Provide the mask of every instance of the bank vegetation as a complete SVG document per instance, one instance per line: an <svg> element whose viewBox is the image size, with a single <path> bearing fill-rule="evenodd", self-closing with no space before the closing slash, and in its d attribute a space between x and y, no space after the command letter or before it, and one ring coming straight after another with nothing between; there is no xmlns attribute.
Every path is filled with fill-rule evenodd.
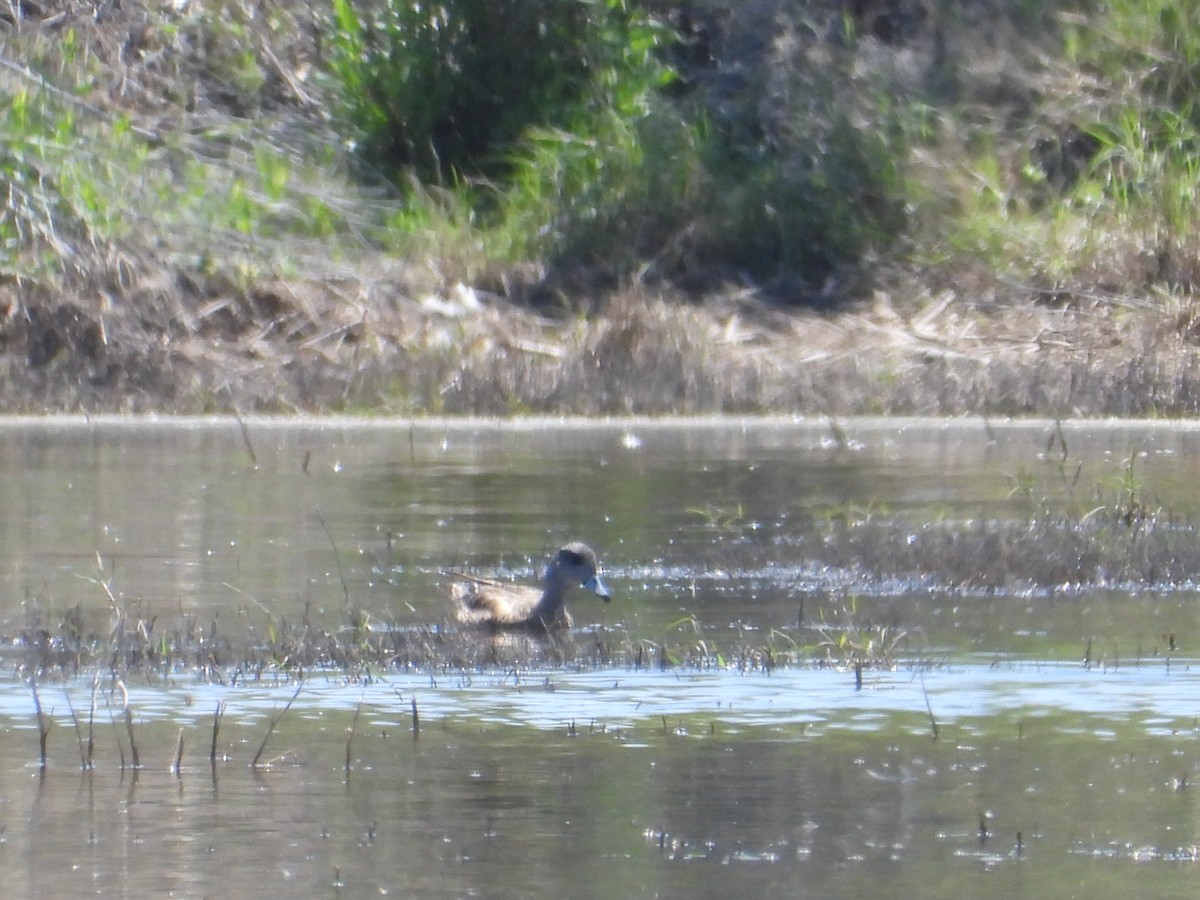
<svg viewBox="0 0 1200 900"><path fill-rule="evenodd" d="M663 413L723 412L1190 415L1197 407L1198 164L1200 145L1200 12L1184 1L970 0L440 0L182 0L169 4L99 0L19 0L0 12L0 399L2 411L330 411L378 414Z"/></svg>

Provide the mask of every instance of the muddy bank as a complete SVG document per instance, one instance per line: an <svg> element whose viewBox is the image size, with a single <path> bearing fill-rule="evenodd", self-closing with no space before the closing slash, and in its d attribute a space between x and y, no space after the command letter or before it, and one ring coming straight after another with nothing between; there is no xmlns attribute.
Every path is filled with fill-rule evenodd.
<svg viewBox="0 0 1200 900"><path fill-rule="evenodd" d="M382 273L374 279L272 281L246 289L204 290L180 277L147 276L121 295L25 297L11 286L0 296L0 363L3 412L321 412L496 415L751 412L846 414L1122 416L1187 416L1196 411L1200 394L1193 315L1185 310L1099 299L971 304L949 294L906 303L904 313L884 294L839 312L785 311L751 298L722 294L702 304L633 289L610 299L596 313L543 313L461 285L446 292L429 289L400 274Z"/></svg>

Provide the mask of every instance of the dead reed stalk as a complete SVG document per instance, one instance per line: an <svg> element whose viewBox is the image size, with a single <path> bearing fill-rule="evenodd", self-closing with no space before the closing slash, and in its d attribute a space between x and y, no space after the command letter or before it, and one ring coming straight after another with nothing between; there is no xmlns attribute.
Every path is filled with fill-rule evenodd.
<svg viewBox="0 0 1200 900"><path fill-rule="evenodd" d="M120 767L122 774L126 767L126 760L124 748L121 738L120 731L117 725L116 716L107 694L106 693L105 698L106 706L109 712L110 720L112 724L119 755Z"/></svg>
<svg viewBox="0 0 1200 900"><path fill-rule="evenodd" d="M35 679L31 679L30 683L36 712L39 734L40 768L45 771L47 765L47 744L49 729L40 700Z"/></svg>
<svg viewBox="0 0 1200 900"><path fill-rule="evenodd" d="M270 720L267 731L262 742L251 763L251 768L255 770L259 769L259 761L265 749L270 738L278 724L297 698L303 687L303 682L299 682L295 691L282 710Z"/></svg>
<svg viewBox="0 0 1200 900"><path fill-rule="evenodd" d="M937 741L939 738L939 727L933 712L931 702L924 678L924 673L922 672L921 682L923 694L931 724L933 740Z"/></svg>
<svg viewBox="0 0 1200 900"><path fill-rule="evenodd" d="M127 705L124 710L124 718L126 729L130 744L132 766L135 770L140 768L140 755L136 743L133 726L133 719L131 710Z"/></svg>
<svg viewBox="0 0 1200 900"><path fill-rule="evenodd" d="M64 685L63 691L68 710L72 720L77 739L77 743L81 760L81 769L85 771L89 769L88 755L79 720L70 697L70 694Z"/></svg>
<svg viewBox="0 0 1200 900"><path fill-rule="evenodd" d="M221 723L225 710L226 705L224 701L219 701L214 711L210 752L210 763L215 767L217 757L218 737Z"/></svg>
<svg viewBox="0 0 1200 900"><path fill-rule="evenodd" d="M257 457L251 439L247 425L240 412L235 410L236 419L239 426L244 445L250 457L254 469L258 469Z"/></svg>
<svg viewBox="0 0 1200 900"><path fill-rule="evenodd" d="M130 746L132 767L136 772L140 767L140 755L137 747L133 724L132 712L129 705L128 692L122 681L118 680L116 684L122 694L122 698L125 726Z"/></svg>
<svg viewBox="0 0 1200 900"><path fill-rule="evenodd" d="M351 600L348 585L344 575L340 560L340 555L338 551L337 545L329 528L319 509L316 509L316 516L326 536L330 543L335 564L343 592L347 610L351 609Z"/></svg>
<svg viewBox="0 0 1200 900"><path fill-rule="evenodd" d="M94 723L96 708L96 703L99 687L99 675L97 672L93 678L90 700L88 730L86 752L86 764L85 768L94 768Z"/></svg>
<svg viewBox="0 0 1200 900"><path fill-rule="evenodd" d="M347 780L349 779L351 770L352 750L352 743L362 708L362 699L360 696L360 700L356 708L351 724L348 729L348 735L346 744L345 759L345 772Z"/></svg>

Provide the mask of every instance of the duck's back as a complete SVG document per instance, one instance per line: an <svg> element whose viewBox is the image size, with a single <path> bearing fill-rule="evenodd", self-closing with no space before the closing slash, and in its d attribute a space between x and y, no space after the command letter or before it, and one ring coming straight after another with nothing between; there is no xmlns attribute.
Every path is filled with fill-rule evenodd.
<svg viewBox="0 0 1200 900"><path fill-rule="evenodd" d="M546 622L536 613L544 592L539 589L478 579L454 583L450 591L456 603L456 618L466 624L499 628L524 628L551 629L572 627L570 617L560 604Z"/></svg>

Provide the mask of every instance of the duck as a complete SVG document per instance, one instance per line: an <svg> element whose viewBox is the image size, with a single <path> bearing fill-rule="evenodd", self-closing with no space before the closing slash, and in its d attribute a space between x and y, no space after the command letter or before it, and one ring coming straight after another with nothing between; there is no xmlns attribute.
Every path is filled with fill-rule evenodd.
<svg viewBox="0 0 1200 900"><path fill-rule="evenodd" d="M451 594L456 606L456 618L462 623L494 631L524 631L543 633L569 631L573 626L573 620L564 605L565 594L577 585L597 595L606 603L611 601L611 593L600 574L597 554L586 544L574 540L561 547L550 560L546 568L541 588L511 584L459 574L460 581L451 586Z"/></svg>

